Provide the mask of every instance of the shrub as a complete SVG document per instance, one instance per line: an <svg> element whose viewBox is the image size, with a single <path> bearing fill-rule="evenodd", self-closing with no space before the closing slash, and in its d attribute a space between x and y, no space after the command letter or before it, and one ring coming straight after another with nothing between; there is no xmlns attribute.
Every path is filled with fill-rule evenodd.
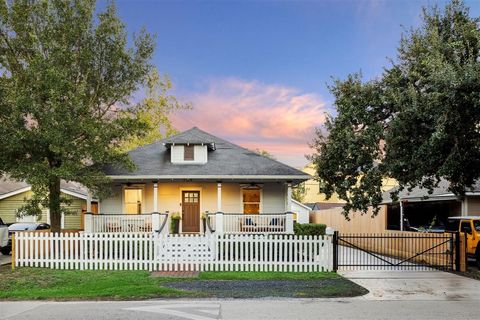
<svg viewBox="0 0 480 320"><path fill-rule="evenodd" d="M315 224L314 223L300 224L299 224L298 223L294 225L294 231L295 235L325 235L326 224Z"/></svg>

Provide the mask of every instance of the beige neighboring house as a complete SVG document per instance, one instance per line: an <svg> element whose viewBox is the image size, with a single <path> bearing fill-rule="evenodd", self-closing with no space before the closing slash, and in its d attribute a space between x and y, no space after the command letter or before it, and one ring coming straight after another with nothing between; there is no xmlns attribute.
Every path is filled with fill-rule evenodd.
<svg viewBox="0 0 480 320"><path fill-rule="evenodd" d="M0 217L5 223L26 222L41 222L50 223L49 209L42 209L43 214L39 217L31 216L26 216L19 219L16 215L16 211L25 204L25 199L31 198L33 194L31 190L31 186L22 181L15 181L4 177L0 179ZM83 229L83 214L86 210L87 189L78 183L61 181L61 191L64 196L72 201L68 209L76 214L62 216L62 229L71 230L76 230Z"/></svg>
<svg viewBox="0 0 480 320"><path fill-rule="evenodd" d="M320 182L312 178L305 182L304 182L306 193L303 203L310 207L314 211L334 208L343 206L344 201L339 198L337 194L334 194L327 200L325 194L319 192L320 188ZM396 180L391 178L384 178L383 180L382 191L387 191L397 186ZM301 170L315 178L316 175L316 169L314 164L310 163Z"/></svg>

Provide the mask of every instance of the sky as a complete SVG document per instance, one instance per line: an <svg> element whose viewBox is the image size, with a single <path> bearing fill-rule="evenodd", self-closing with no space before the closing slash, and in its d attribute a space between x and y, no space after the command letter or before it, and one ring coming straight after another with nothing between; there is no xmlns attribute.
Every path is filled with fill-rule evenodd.
<svg viewBox="0 0 480 320"><path fill-rule="evenodd" d="M334 78L344 79L349 73L361 71L365 79L371 79L381 75L384 66L388 66L388 57L394 58L402 31L420 25L421 6L444 5L445 1L419 0L362 0L274 1L270 0L228 1L197 1L189 0L168 1L116 0L118 11L130 34L145 27L147 31L156 35L157 48L152 62L162 74L167 74L173 82L173 93L180 101L190 103L194 109L173 114L172 120L177 129L185 130L194 126L247 148L267 150L279 160L295 167L303 167L307 162L305 155L312 152L309 146L317 127L321 128L327 114L334 114L333 98L328 89ZM472 16L480 16L480 1L466 1Z"/></svg>

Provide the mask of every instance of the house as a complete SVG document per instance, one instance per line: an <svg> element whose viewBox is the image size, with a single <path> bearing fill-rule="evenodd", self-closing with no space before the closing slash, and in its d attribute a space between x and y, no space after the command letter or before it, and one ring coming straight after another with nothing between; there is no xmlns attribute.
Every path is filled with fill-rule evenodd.
<svg viewBox="0 0 480 320"><path fill-rule="evenodd" d="M386 211L387 219L386 223L389 230L404 230L423 228L427 228L430 226L436 226L440 227L445 224L449 216L457 216L480 215L480 182L476 183L471 190L467 190L463 199L454 194L448 190L449 182L442 179L437 187L434 188L430 194L427 189L423 189L418 187L414 188L410 191L406 189L401 191L398 196L398 202L393 203L391 199L390 192L385 192L383 196L383 203L386 207Z"/></svg>
<svg viewBox="0 0 480 320"><path fill-rule="evenodd" d="M50 219L47 208L42 210L43 214L37 217L31 216L27 216L20 218L16 216L16 211L25 204L25 200L31 198L33 194L30 185L23 181L16 181L6 177L0 177L0 217L5 223L26 222L44 222L49 223ZM61 224L63 229L74 230L83 229L83 218L82 213L86 212L86 201L88 193L86 188L77 183L61 181L61 191L64 197L70 200L71 202L68 208L74 214L62 216ZM93 206L93 210L95 210L96 204L94 201Z"/></svg>
<svg viewBox="0 0 480 320"><path fill-rule="evenodd" d="M88 217L88 231L124 231L155 230L159 225L152 220L153 214L159 213L170 222L172 215L180 214L180 233L195 233L204 232L200 218L208 216L209 225L214 224L213 229L227 233L286 233L293 232L293 220L291 195L292 187L311 178L310 175L284 164L241 147L194 127L177 135L138 148L128 153L136 168L133 172L112 166L105 168L105 172L112 180L112 194L99 202L99 210L101 214ZM303 216L296 216L299 221L308 222L308 216L302 211ZM162 225L168 228L170 223L163 220Z"/></svg>

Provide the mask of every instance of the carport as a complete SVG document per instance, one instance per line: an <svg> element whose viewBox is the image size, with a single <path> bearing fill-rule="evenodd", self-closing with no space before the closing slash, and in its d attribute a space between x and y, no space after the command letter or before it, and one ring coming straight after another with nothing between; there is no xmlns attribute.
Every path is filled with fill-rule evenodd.
<svg viewBox="0 0 480 320"><path fill-rule="evenodd" d="M398 202L394 203L391 199L390 193L396 189L393 189L384 193L383 200L383 204L387 205L387 230L417 231L421 231L442 232L448 217L453 216L480 215L480 184L478 183L470 190L465 193L465 197L460 198L448 190L449 183L445 180L441 180L438 186L430 193L428 189L414 188L410 191L405 189L398 194Z"/></svg>

